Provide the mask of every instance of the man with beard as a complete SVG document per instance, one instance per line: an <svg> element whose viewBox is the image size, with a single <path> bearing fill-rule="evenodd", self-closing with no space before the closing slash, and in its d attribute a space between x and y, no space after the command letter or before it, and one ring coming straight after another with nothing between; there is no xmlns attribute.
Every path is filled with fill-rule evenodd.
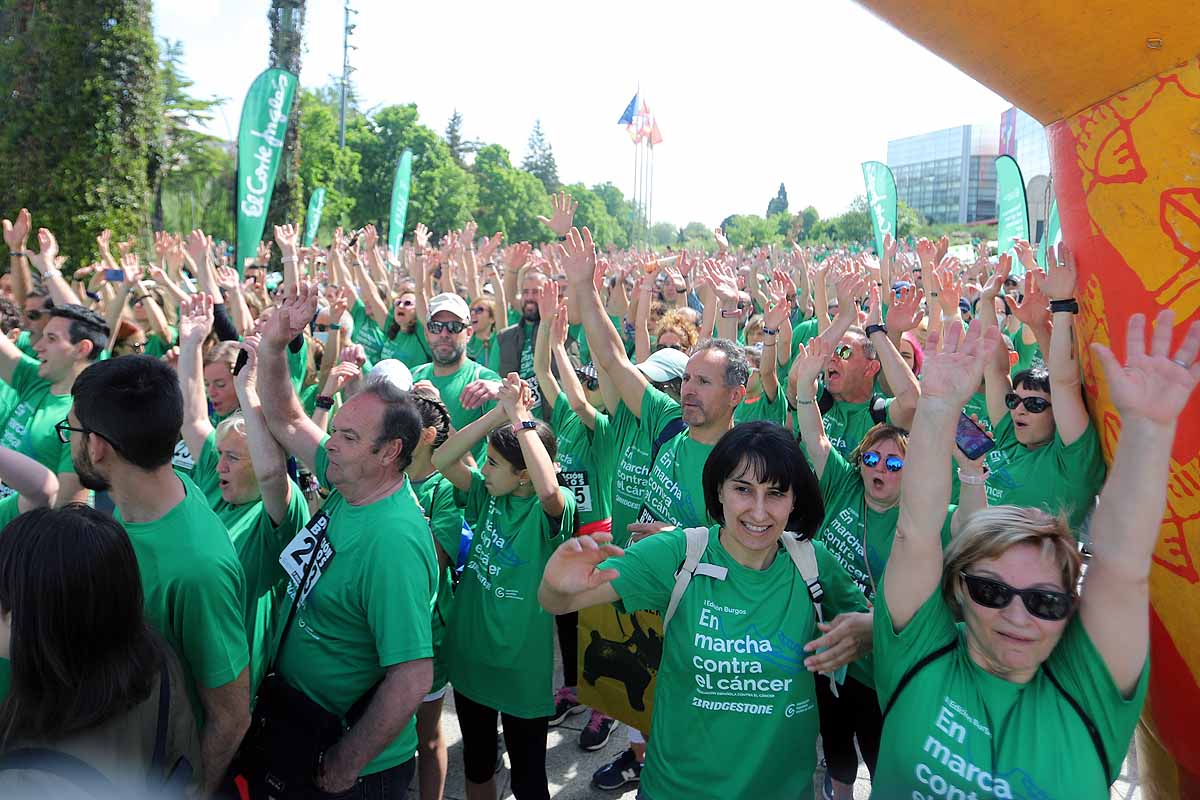
<svg viewBox="0 0 1200 800"><path fill-rule="evenodd" d="M169 642L181 659L193 709L201 729L203 779L201 786L205 795L218 784L249 724L248 653L244 615L245 576L226 528L210 508L201 489L172 469L172 458L183 420L183 402L178 376L166 363L150 356L132 355L95 363L80 374L70 391L74 402L66 419L55 426L61 440L69 443L75 470L82 485L95 491L108 490L116 507L113 515L127 530L137 558L144 588L146 620Z"/></svg>
<svg viewBox="0 0 1200 800"><path fill-rule="evenodd" d="M521 289L520 302L521 318L498 334L498 342L500 350L500 375L516 371L525 381L533 376L533 349L540 320L540 315L537 300L541 287L548 279L543 273L530 271L525 277Z"/></svg>
<svg viewBox="0 0 1200 800"><path fill-rule="evenodd" d="M437 389L448 411L454 430L460 430L489 411L494 406L491 402L472 408L464 408L461 399L462 391L476 380L500 381L500 375L466 357L466 345L473 332L470 322L470 313L467 303L457 294L446 292L433 297L428 304L429 317L426 323L426 336L431 350L432 362L421 365L412 370L413 381L428 381ZM481 458L486 442L485 438L471 451L477 461Z"/></svg>

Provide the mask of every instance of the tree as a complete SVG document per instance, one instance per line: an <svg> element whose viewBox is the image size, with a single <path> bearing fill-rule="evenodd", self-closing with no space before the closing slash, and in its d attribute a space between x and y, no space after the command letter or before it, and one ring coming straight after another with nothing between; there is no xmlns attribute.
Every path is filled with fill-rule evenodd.
<svg viewBox="0 0 1200 800"><path fill-rule="evenodd" d="M873 228L868 211L865 195L857 195L852 202L848 210L834 220L838 240L844 241L864 241L873 240Z"/></svg>
<svg viewBox="0 0 1200 800"><path fill-rule="evenodd" d="M550 145L546 139L540 124L540 120L536 120L528 142L528 153L522 163L522 169L538 178L542 183L548 193L558 192L559 182L556 163Z"/></svg>
<svg viewBox="0 0 1200 800"><path fill-rule="evenodd" d="M268 212L265 230L268 236L274 225L300 222L305 210L304 187L300 176L301 154L299 134L301 98L295 96L290 112L279 166ZM272 0L268 17L270 29L270 67L286 69L299 79L301 68L302 44L306 0Z"/></svg>
<svg viewBox="0 0 1200 800"><path fill-rule="evenodd" d="M234 241L236 216L234 209L235 199L236 168L233 146L216 140L201 142L180 166L163 177L160 184L162 229L179 232L200 228L218 240Z"/></svg>
<svg viewBox="0 0 1200 800"><path fill-rule="evenodd" d="M777 214L788 212L788 199L784 183L781 182L776 196L769 202L766 213L766 217L771 217Z"/></svg>
<svg viewBox="0 0 1200 800"><path fill-rule="evenodd" d="M481 231L503 231L509 241L547 242L553 233L536 219L537 215L549 215L551 207L549 196L540 180L532 174L512 167L507 150L495 143L482 147L477 154L473 169L479 192L479 208L475 217Z"/></svg>
<svg viewBox="0 0 1200 800"><path fill-rule="evenodd" d="M447 125L444 137L454 161L461 167L466 167L466 154L477 152L482 145L480 141L464 139L461 132L462 126L462 114L455 109Z"/></svg>
<svg viewBox="0 0 1200 800"><path fill-rule="evenodd" d="M677 230L676 226L668 222L657 222L652 225L650 232L651 244L661 247L675 244L677 239Z"/></svg>
<svg viewBox="0 0 1200 800"><path fill-rule="evenodd" d="M903 201L898 201L898 207L896 227L897 227L896 236L899 239L904 239L914 234L917 229L925 224L924 218L914 209Z"/></svg>
<svg viewBox="0 0 1200 800"><path fill-rule="evenodd" d="M339 147L339 129L338 110L322 101L316 92L305 90L296 101L300 107L299 142L304 156L299 169L300 183L308 197L318 187L325 187L326 191L321 223L317 234L327 240L335 227L350 227L350 213L356 203L353 194L362 180L359 169L360 153L348 147Z"/></svg>
<svg viewBox="0 0 1200 800"><path fill-rule="evenodd" d="M811 205L803 209L798 216L798 226L797 237L804 239L813 238L818 224L820 223L820 216L818 211Z"/></svg>
<svg viewBox="0 0 1200 800"><path fill-rule="evenodd" d="M0 212L11 219L22 205L32 209L35 225L52 229L73 265L91 260L96 252L95 237L102 228L111 228L119 238L147 232L159 161L154 149L162 137L163 111L157 47L152 33L150 0L109 0L103 4L84 0L59 0L49 3L26 0L0 0L0 188Z"/></svg>
<svg viewBox="0 0 1200 800"><path fill-rule="evenodd" d="M587 188L584 184L578 183L563 187L564 191L568 192L578 204L574 219L574 225L581 228L586 226L590 231L596 244L602 247L613 245L623 247L627 241L627 235L619 222L610 215L603 198L596 192Z"/></svg>
<svg viewBox="0 0 1200 800"><path fill-rule="evenodd" d="M731 246L754 247L771 244L780 244L784 237L780 234L778 220L768 219L755 215L733 215L725 219L722 225L723 231Z"/></svg>
<svg viewBox="0 0 1200 800"><path fill-rule="evenodd" d="M684 226L681 230L682 240L682 245L689 248L700 248L706 250L714 249L716 243L712 231L702 223L693 221Z"/></svg>
<svg viewBox="0 0 1200 800"><path fill-rule="evenodd" d="M625 247L629 245L634 219L634 206L625 199L621 190L610 182L595 185L591 188L603 201L609 214L619 226L623 236L614 240L614 244L620 247Z"/></svg>

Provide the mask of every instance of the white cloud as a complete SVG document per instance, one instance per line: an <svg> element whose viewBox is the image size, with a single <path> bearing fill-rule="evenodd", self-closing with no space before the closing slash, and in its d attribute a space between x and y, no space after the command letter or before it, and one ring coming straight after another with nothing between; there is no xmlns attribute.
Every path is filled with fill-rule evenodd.
<svg viewBox="0 0 1200 800"><path fill-rule="evenodd" d="M792 3L747 0L737 3L614 0L588 5L532 0L517 3L476 0L426 7L427 14L388 0L357 0L352 58L356 88L366 107L415 101L424 123L441 132L455 107L463 114L465 135L504 145L519 162L535 118L541 118L564 181L613 182L629 195L632 181L632 144L616 121L639 84L666 138L655 154L654 217L681 225L693 219L713 226L729 213L762 213L783 180L793 209L813 203L825 216L839 213L862 188L861 161L886 157L886 140L960 124L996 120L1008 103L847 0L802 0ZM155 5L156 34L184 41L186 69L198 92L231 98L209 128L223 138L235 136L243 96L254 76L267 65L269 3L228 0L160 0ZM309 0L301 83L321 86L341 72L343 9L335 0Z"/></svg>

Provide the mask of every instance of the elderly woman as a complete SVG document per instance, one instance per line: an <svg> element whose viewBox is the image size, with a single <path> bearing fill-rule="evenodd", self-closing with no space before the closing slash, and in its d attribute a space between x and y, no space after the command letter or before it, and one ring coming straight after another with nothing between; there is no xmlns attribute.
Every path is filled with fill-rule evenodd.
<svg viewBox="0 0 1200 800"><path fill-rule="evenodd" d="M1169 354L1173 312L1160 313L1148 352L1143 315L1130 318L1124 367L1105 346L1093 345L1122 423L1120 443L1092 525L1094 554L1082 585L1079 551L1065 521L1036 509L1006 506L976 513L943 555L939 533L951 484L947 465L959 411L975 389L1000 335L996 326L976 321L966 335L951 325L940 347L932 334L923 373L922 394L911 433L902 494L899 527L875 609L875 680L884 714L884 742L873 784L877 797L972 796L1105 797L1119 769L1140 712L1147 685L1149 569L1164 509L1169 460L1177 421L1200 376L1200 323L1193 324L1174 358Z"/></svg>
<svg viewBox="0 0 1200 800"><path fill-rule="evenodd" d="M666 612L664 649L658 674L652 729L638 797L657 799L684 797L811 797L818 727L815 688L818 677L804 647L831 627L821 622L808 585L781 540L790 530L800 537L794 548L812 548L825 618L865 610L864 598L838 563L821 544L807 545L822 515L816 480L794 440L783 427L762 420L736 425L718 441L704 465L703 486L708 515L720 523L702 530L704 548L688 585L680 594L675 578L690 549L686 531L674 528L641 540L623 552L606 532L576 537L560 545L546 567L538 597L544 609L556 615L603 603L618 603L625 612L648 609Z"/></svg>

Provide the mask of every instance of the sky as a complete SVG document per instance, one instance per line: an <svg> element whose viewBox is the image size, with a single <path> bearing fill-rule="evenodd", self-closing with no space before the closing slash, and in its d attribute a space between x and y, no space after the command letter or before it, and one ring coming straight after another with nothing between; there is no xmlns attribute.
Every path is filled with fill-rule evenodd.
<svg viewBox="0 0 1200 800"><path fill-rule="evenodd" d="M848 0L741 0L737 3L669 0L621 0L584 4L534 0L468 0L419 6L389 0L353 0L352 78L363 108L415 102L423 123L442 133L455 108L462 114L464 136L505 146L519 165L535 120L540 119L564 183L612 181L628 196L632 191L634 146L617 120L638 88L657 119L665 141L654 149L653 219L681 225L694 220L713 227L729 214L762 213L783 181L793 212L813 204L824 217L840 214L863 189L860 162L885 159L888 140L970 123L996 122L1009 103ZM195 83L193 94L228 98L207 129L224 139L234 139L245 92L256 75L268 65L268 0L157 0L154 5L155 35L183 42L185 72ZM342 0L308 0L301 83L309 88L327 84L342 72Z"/></svg>

